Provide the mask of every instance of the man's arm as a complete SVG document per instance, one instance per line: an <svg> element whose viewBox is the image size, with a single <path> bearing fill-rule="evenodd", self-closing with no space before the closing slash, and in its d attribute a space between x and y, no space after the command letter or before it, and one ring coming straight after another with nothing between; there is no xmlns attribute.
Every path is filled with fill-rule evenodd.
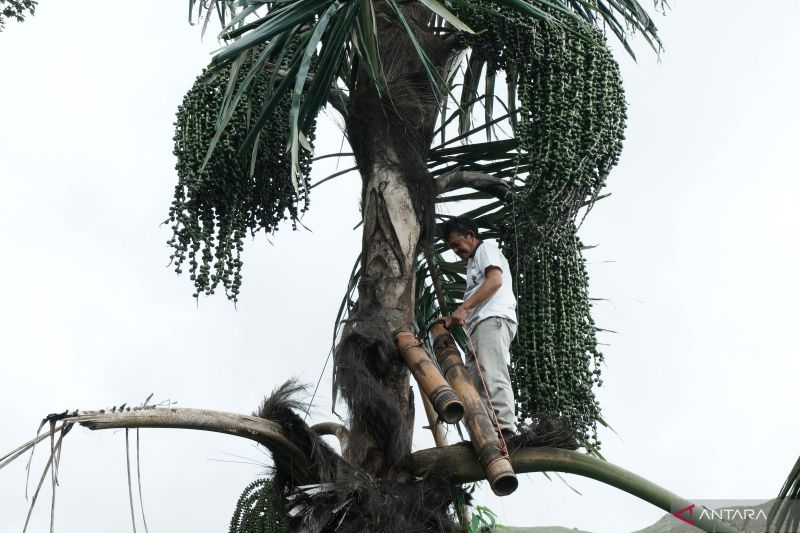
<svg viewBox="0 0 800 533"><path fill-rule="evenodd" d="M484 273L485 279L475 292L456 309L451 316L450 324L464 325L469 312L493 296L502 285L502 271L499 266L491 265L486 268ZM445 324L448 325L447 319Z"/></svg>

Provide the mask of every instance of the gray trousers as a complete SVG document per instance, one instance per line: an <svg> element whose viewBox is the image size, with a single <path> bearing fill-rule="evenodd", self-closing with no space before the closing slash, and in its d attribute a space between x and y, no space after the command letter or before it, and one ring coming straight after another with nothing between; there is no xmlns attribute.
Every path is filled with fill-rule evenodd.
<svg viewBox="0 0 800 533"><path fill-rule="evenodd" d="M486 405L487 412L492 419L487 396L483 385L485 381L501 429L514 432L516 425L514 397L508 367L510 363L510 345L517 332L517 324L510 320L498 317L490 317L479 322L471 333L472 344L468 341L465 361L470 377ZM480 363L483 382L476 366L476 357L472 350L472 345L477 353L477 359Z"/></svg>

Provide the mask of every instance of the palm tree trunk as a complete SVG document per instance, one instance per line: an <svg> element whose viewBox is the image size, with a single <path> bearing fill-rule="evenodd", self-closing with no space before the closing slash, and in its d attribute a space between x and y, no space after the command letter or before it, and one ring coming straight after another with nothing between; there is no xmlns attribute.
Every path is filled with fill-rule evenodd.
<svg viewBox="0 0 800 533"><path fill-rule="evenodd" d="M351 316L337 350L337 377L342 395L350 408L351 426L348 459L374 474L380 474L410 452L414 419L414 406L408 371L396 350L393 333L398 330L410 330L413 323L414 263L421 236L422 224L414 208L414 199L404 178L401 164L391 160L387 151L377 156L372 164L362 169L363 183L363 229L361 262L362 270L358 290L358 308ZM370 147L372 154L380 143L376 142Z"/></svg>
<svg viewBox="0 0 800 533"><path fill-rule="evenodd" d="M362 177L362 204L363 228L360 282L358 288L358 307L346 326L336 356L338 386L350 410L351 424L348 459L374 474L383 474L410 453L414 419L414 406L408 371L396 349L394 335L397 330L413 331L414 305L415 261L422 247L429 243L433 229L434 187L425 163L440 102L404 30L385 21L381 31L392 38L381 39L380 52L384 83L380 92L364 73L352 93L346 118L347 134ZM449 48L441 38L423 34L424 21L414 17L429 16L428 11L405 7L409 20L418 22L420 42L443 74L449 55Z"/></svg>

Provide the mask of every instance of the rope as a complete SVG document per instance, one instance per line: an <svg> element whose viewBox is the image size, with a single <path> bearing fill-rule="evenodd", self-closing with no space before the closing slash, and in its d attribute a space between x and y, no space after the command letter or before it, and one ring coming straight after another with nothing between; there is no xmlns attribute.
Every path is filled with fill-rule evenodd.
<svg viewBox="0 0 800 533"><path fill-rule="evenodd" d="M401 358L404 358L406 353L411 349L419 347L424 349L424 345L418 336L408 331L399 331L394 334L397 335L402 335L411 336L416 342L408 345L401 350L400 351ZM427 354L427 349L426 351L427 356L430 360L430 354Z"/></svg>
<svg viewBox="0 0 800 533"><path fill-rule="evenodd" d="M333 352L333 347L327 356L322 370L317 381L314 391L310 400L304 416L304 423L307 419L312 406L320 385L322 379L327 366ZM336 407L332 405L332 410Z"/></svg>
<svg viewBox="0 0 800 533"><path fill-rule="evenodd" d="M493 406L492 397L485 382L482 371L480 362L478 358L478 354L468 328L461 326L464 330L477 367L479 376L488 401L492 420L499 438L500 445L500 449L505 459L510 459L506 442L501 430L497 416L497 414Z"/></svg>

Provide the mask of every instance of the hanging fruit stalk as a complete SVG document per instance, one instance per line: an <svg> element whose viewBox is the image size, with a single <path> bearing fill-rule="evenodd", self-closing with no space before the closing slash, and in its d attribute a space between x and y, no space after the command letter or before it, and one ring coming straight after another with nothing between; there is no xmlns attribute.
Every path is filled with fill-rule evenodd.
<svg viewBox="0 0 800 533"><path fill-rule="evenodd" d="M524 13L498 15L504 8L494 0L479 0L455 7L457 15L472 28L487 30L456 35L470 51L470 64L506 71L509 99L516 112L512 119L518 150L517 161L522 171L515 176L514 197L510 215L493 223L504 255L508 258L518 304L519 325L515 342L511 345L511 376L515 391L518 420L546 416L567 424L588 448L598 448L597 423L603 418L593 388L601 386L600 371L604 355L599 351L588 292L588 278L577 232L579 212L592 208L622 150L627 107L619 69L600 29L591 27L550 6L544 9L559 23L555 25Z"/></svg>
<svg viewBox="0 0 800 533"><path fill-rule="evenodd" d="M254 147L243 156L239 152L248 133L251 109L261 107L274 92L268 71L263 71L254 77L230 116L229 125L218 134L219 114L230 82L238 89L248 75L253 59L249 54L238 69L221 70L213 78L205 70L184 97L176 115L174 141L178 180L167 222L174 233L167 244L174 250L169 259L179 275L186 269L195 287L194 297L213 294L221 285L230 300L237 301L242 280L242 252L245 238L262 230L268 235L274 233L284 221L290 221L293 228L309 206L309 177L312 156L309 150L301 150L299 162L300 177L297 191L287 178L291 173L291 157L285 149L292 98L286 95L274 108L268 126L261 130ZM314 124L304 132L308 145L313 145L315 128ZM219 135L214 151L209 153L210 142Z"/></svg>
<svg viewBox="0 0 800 533"><path fill-rule="evenodd" d="M461 420L464 413L464 407L456 393L448 384L431 359L428 353L412 333L404 331L395 333L396 344L400 353L418 384L424 396L428 398L439 418L447 423L454 424Z"/></svg>
<svg viewBox="0 0 800 533"><path fill-rule="evenodd" d="M437 322L431 327L430 334L439 365L448 381L456 392L463 403L465 424L474 449L494 493L499 496L509 495L517 489L518 482L508 457L503 448L496 430L490 419L482 400L471 380L453 338L441 322Z"/></svg>

